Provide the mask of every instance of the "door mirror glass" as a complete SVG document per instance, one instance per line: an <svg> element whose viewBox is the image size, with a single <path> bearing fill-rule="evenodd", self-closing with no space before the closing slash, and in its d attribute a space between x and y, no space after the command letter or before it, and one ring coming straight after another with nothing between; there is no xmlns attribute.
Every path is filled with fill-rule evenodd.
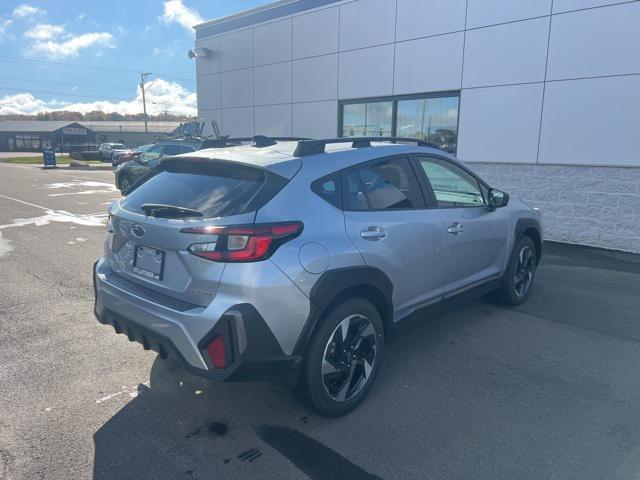
<svg viewBox="0 0 640 480"><path fill-rule="evenodd" d="M490 209L495 209L507 206L509 199L509 195L506 193L493 188L489 190L488 198Z"/></svg>

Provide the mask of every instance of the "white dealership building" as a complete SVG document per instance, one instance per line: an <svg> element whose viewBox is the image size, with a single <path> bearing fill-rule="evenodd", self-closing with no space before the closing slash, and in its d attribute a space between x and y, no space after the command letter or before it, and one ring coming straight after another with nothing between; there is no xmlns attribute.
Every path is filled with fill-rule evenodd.
<svg viewBox="0 0 640 480"><path fill-rule="evenodd" d="M602 0L283 0L196 26L198 115L208 126L215 119L223 132L234 137L258 134L277 136L327 137L361 135L391 135L429 139L457 155L494 186L518 194L542 210L547 239L640 252L640 2Z"/></svg>

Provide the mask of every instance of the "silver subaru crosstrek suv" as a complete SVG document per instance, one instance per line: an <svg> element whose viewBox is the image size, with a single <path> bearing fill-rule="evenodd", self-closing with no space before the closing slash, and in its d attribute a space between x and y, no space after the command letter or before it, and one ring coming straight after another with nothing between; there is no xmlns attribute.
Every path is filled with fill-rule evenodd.
<svg viewBox="0 0 640 480"><path fill-rule="evenodd" d="M264 379L287 380L321 415L343 415L361 402L370 391L383 360L385 336L398 325L428 313L454 299L493 292L502 301L515 306L527 300L541 255L543 234L539 214L521 200L491 187L454 157L425 142L405 139L344 138L323 140L278 141L255 136L253 144L204 150L165 159L111 207L104 255L94 266L95 313L99 321L164 356L173 355L188 371L215 380Z"/></svg>

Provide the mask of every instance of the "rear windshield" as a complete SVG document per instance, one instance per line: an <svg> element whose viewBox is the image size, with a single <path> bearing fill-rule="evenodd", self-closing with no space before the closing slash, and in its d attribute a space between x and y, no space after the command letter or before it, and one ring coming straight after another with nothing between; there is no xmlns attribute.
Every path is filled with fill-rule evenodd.
<svg viewBox="0 0 640 480"><path fill-rule="evenodd" d="M261 207L285 185L287 180L279 176L260 169L222 162L192 162L182 159L182 161L163 162L162 169L138 186L123 199L122 207L129 211L140 213L144 213L142 206L146 204L167 205L198 211L205 218L225 217L253 211Z"/></svg>

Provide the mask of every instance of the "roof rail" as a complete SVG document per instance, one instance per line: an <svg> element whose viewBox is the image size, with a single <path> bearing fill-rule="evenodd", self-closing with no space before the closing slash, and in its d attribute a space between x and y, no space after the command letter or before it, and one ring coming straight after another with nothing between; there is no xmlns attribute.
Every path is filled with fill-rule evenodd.
<svg viewBox="0 0 640 480"><path fill-rule="evenodd" d="M293 155L298 157L324 153L327 144L347 143L351 143L353 148L362 148L371 147L371 142L407 143L414 144L421 147L429 147L439 149L439 146L433 143L419 139L412 138L392 137L341 137L337 138L325 139L303 140L299 141Z"/></svg>
<svg viewBox="0 0 640 480"><path fill-rule="evenodd" d="M236 146L240 146L247 143L256 148L261 148L271 146L283 141L295 141L308 140L308 138L300 137L269 137L261 135L256 135L252 137L232 137L224 136L213 139L207 139L202 142L202 148L222 148Z"/></svg>

